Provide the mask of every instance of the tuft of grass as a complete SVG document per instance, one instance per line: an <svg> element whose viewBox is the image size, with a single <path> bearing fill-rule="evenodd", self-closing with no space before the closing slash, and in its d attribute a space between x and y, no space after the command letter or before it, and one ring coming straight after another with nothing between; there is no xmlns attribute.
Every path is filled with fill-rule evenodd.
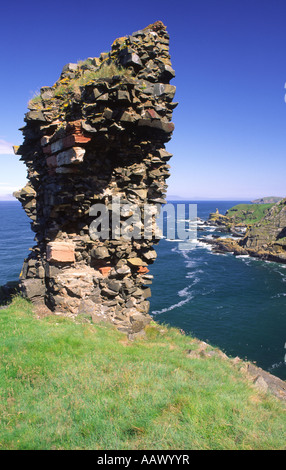
<svg viewBox="0 0 286 470"><path fill-rule="evenodd" d="M173 449L189 450L216 449L242 450L253 449L285 449L285 432L284 405L277 400L256 390L230 359L224 359L218 356L190 358L186 351L198 348L199 342L175 329L152 322L146 329L146 337L131 342L111 325L80 322L57 316L37 318L30 303L21 298L16 297L7 309L0 311L0 448L7 450L33 450L80 449L84 450Z"/></svg>
<svg viewBox="0 0 286 470"><path fill-rule="evenodd" d="M28 108L37 108L41 106L42 102L41 95L39 91L36 91L31 99L29 100L28 104Z"/></svg>
<svg viewBox="0 0 286 470"><path fill-rule="evenodd" d="M115 76L126 76L129 72L125 69L117 65L113 62L109 63L103 62L100 68L96 70L83 69L80 75L75 78L69 80L65 82L64 80L56 86L55 91L55 96L65 98L68 94L73 92L80 87L92 83L98 79L111 78ZM89 59L88 59L81 64L85 64Z"/></svg>

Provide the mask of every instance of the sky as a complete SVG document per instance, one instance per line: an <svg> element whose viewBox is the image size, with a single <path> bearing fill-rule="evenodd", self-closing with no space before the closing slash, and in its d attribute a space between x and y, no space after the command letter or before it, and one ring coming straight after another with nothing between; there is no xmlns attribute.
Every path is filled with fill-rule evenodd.
<svg viewBox="0 0 286 470"><path fill-rule="evenodd" d="M166 144L166 149L174 155L170 161L172 175L168 180L168 195L194 200L209 199L250 200L266 196L286 196L285 184L286 166L286 104L285 100L286 64L285 48L286 44L286 0L145 0L141 2L122 0L104 2L95 0L38 2L28 0L7 2L1 6L0 48L1 52L0 97L0 199L26 184L26 168L13 153L12 145L21 145L23 138L19 128L23 126L28 102L42 86L55 84L65 63L99 56L101 52L109 51L115 38L131 34L158 20L163 21L170 36L170 55L177 76L170 82L177 87L175 99L179 104L172 115L175 128L171 141Z"/></svg>

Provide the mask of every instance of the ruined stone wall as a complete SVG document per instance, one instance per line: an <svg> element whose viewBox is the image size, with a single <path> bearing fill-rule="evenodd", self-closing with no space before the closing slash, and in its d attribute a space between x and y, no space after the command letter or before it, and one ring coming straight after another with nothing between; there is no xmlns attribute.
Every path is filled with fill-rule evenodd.
<svg viewBox="0 0 286 470"><path fill-rule="evenodd" d="M23 129L24 143L14 150L27 165L29 184L16 194L31 220L36 243L24 264L21 276L21 286L25 295L35 302L41 302L54 312L74 316L85 313L95 320L110 320L122 330L133 333L140 330L148 321L151 276L147 266L155 261L156 253L152 245L157 242L153 228L151 237L144 237L144 208L147 204L154 216L164 201L169 173L168 161L172 155L165 150L165 143L169 141L173 131L172 112L177 103L173 102L176 88L168 83L174 76L169 53L169 36L162 22L157 22L145 29L114 41L110 52L77 64L65 65L59 80L51 87L42 87L40 95L31 100ZM99 225L94 225L98 212L92 208L97 204L103 204L110 217L113 200L119 201L120 220L115 227L111 216L105 236L98 237ZM127 224L130 217L134 224Z"/></svg>

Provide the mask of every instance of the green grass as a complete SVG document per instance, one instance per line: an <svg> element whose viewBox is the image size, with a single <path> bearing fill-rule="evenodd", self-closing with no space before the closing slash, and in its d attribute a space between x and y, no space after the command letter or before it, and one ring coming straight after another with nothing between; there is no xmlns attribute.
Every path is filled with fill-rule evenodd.
<svg viewBox="0 0 286 470"><path fill-rule="evenodd" d="M115 76L121 76L130 77L132 73L114 62L103 61L100 67L96 70L85 69L84 66L91 63L91 59L87 59L87 60L79 62L79 69L74 78L68 79L66 78L55 83L54 88L54 97L64 100L68 99L69 95L72 94L81 87L94 82L99 79L111 78ZM42 100L40 92L36 92L27 105L40 109L42 106Z"/></svg>
<svg viewBox="0 0 286 470"><path fill-rule="evenodd" d="M98 70L83 70L80 75L75 78L70 79L63 83L56 84L55 91L55 97L66 97L70 93L74 92L75 89L81 86L84 86L93 82L99 79L110 78L114 76L128 76L129 72L125 69L119 66L112 62L108 64L104 61Z"/></svg>
<svg viewBox="0 0 286 470"><path fill-rule="evenodd" d="M285 449L284 405L273 397L258 392L248 381L241 370L230 360L215 356L208 358L189 358L186 351L198 348L198 341L181 333L175 329L153 323L148 327L146 337L130 342L125 335L107 324L97 325L77 322L56 316L37 318L28 302L16 297L8 308L0 311L0 395L0 450L102 449L106 450L165 449Z"/></svg>
<svg viewBox="0 0 286 470"><path fill-rule="evenodd" d="M243 223L247 225L251 225L258 222L265 216L268 211L274 204L271 203L267 204L239 204L233 207L227 211L226 215L234 220L235 223Z"/></svg>
<svg viewBox="0 0 286 470"><path fill-rule="evenodd" d="M37 107L41 105L42 99L41 101L41 96L39 91L36 91L31 99L29 100L28 105L28 106Z"/></svg>

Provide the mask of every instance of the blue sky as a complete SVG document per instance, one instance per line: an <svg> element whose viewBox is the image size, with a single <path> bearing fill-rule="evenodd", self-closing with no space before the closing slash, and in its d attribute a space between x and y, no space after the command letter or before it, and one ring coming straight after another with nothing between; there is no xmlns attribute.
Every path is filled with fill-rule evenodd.
<svg viewBox="0 0 286 470"><path fill-rule="evenodd" d="M265 196L285 196L286 152L286 105L285 101L286 63L285 49L286 43L286 0L162 0L138 2L124 0L107 2L86 0L76 2L51 0L45 3L26 0L26 2L8 2L1 7L2 18L0 36L1 60L0 89L1 102L0 123L0 195L8 194L25 184L26 168L12 153L11 146L22 144L22 133L18 130L23 124L28 101L41 86L54 84L66 63L97 56L104 51L108 51L115 38L127 35L157 20L163 21L170 35L170 53L176 77L171 83L177 87L175 100L180 102L173 115L175 129L172 140L167 144L167 150L173 153L168 194L193 199L218 199L245 200Z"/></svg>

